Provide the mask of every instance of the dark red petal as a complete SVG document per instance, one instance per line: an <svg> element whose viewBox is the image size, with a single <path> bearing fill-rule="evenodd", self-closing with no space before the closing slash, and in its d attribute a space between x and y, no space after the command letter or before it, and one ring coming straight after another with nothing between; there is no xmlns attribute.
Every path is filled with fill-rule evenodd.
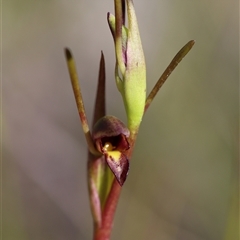
<svg viewBox="0 0 240 240"><path fill-rule="evenodd" d="M124 123L117 118L113 116L109 115L110 116L105 116L98 120L96 124L94 125L92 133L93 140L94 140L105 137L112 137L117 136L121 134L125 135L128 138L130 134L130 132L126 126L125 127Z"/></svg>
<svg viewBox="0 0 240 240"><path fill-rule="evenodd" d="M127 177L129 169L129 161L126 156L122 153L118 151L109 151L104 154L106 162L115 176L117 180L121 186L123 185Z"/></svg>

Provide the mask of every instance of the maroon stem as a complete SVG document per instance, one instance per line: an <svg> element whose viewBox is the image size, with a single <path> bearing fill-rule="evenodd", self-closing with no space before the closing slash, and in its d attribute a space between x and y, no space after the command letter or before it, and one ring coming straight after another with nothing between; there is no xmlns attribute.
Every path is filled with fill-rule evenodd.
<svg viewBox="0 0 240 240"><path fill-rule="evenodd" d="M121 189L121 187L117 181L118 180L114 180L112 187L105 205L102 215L102 223L100 228L96 229L94 237L94 240L109 240L112 228L114 216L116 209L119 197L120 197Z"/></svg>
<svg viewBox="0 0 240 240"><path fill-rule="evenodd" d="M111 234L114 217L117 206L118 200L119 199L122 187L121 187L116 179L115 179L113 183L107 199L102 213L102 221L101 226L98 227L100 228L95 229L94 236L94 240L109 240ZM137 131L136 133L130 136L129 141L131 148L126 152L128 159L131 159L132 153L134 148L135 142L137 135Z"/></svg>

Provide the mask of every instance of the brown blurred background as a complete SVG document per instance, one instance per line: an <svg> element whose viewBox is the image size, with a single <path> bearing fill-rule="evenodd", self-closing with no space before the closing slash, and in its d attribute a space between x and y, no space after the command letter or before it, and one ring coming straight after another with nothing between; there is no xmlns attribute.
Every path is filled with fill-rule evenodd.
<svg viewBox="0 0 240 240"><path fill-rule="evenodd" d="M168 0L139 1L135 0L135 4L147 66L148 93L176 53L187 42L192 39L196 39L196 45L174 72L159 93L144 118L131 164L130 173L123 190L116 214L112 239L121 240L238 240L238 226L239 104L239 1L186 1ZM106 20L107 11L114 12L113 0L93 1L86 0L54 1L7 0L2 2L2 85L3 129L2 178L3 222L2 227L4 240L57 240L74 239L89 240L92 235L92 223L88 200L86 173L86 145L79 120L62 48L68 46L73 51L78 69L87 113L91 122L94 103L100 51L105 53L107 72L107 112L125 121L126 119L121 97L117 90L114 80L114 51L112 38Z"/></svg>

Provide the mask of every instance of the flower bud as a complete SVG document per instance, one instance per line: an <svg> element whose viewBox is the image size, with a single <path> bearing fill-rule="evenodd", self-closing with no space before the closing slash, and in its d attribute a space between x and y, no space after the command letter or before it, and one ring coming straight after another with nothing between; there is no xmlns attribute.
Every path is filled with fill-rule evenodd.
<svg viewBox="0 0 240 240"><path fill-rule="evenodd" d="M128 126L131 132L137 132L141 122L144 112L146 97L146 69L145 60L140 38L137 21L133 4L132 0L126 0L127 6L128 24L128 28L124 24L124 14L123 10L122 5L125 1L121 2L116 0L115 12L116 18L112 14L108 14L108 22L115 42L116 62L115 76L118 89L121 93L124 103L127 115L128 121Z"/></svg>

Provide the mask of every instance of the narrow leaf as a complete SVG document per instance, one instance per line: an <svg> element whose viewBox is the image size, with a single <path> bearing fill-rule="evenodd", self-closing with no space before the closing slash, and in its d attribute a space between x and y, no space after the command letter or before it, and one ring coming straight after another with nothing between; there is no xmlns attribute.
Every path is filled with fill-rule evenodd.
<svg viewBox="0 0 240 240"><path fill-rule="evenodd" d="M161 76L148 96L146 101L145 108L145 113L158 92L159 90L168 78L172 72L186 55L191 49L193 46L195 42L194 40L191 40L177 53L171 62Z"/></svg>

